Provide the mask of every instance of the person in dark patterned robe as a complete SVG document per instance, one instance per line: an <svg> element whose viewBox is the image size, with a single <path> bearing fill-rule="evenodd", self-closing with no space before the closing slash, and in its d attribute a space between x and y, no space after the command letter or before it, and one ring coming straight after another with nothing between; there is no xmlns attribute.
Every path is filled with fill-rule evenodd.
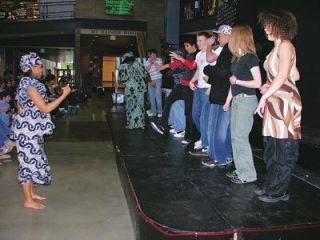
<svg viewBox="0 0 320 240"><path fill-rule="evenodd" d="M146 91L146 87L145 80L147 73L144 67L141 63L137 61L132 53L126 53L123 57L123 64L121 64L118 70L119 72L119 77L120 81L125 83L126 85L124 93L125 93L126 101L125 107L126 109L126 129L144 129L145 125L144 95Z"/></svg>

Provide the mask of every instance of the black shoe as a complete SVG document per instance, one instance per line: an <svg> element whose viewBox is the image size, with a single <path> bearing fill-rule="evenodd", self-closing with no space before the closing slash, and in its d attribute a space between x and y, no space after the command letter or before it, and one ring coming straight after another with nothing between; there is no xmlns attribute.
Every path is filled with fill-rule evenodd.
<svg viewBox="0 0 320 240"><path fill-rule="evenodd" d="M201 162L202 164L203 165L210 168L214 168L216 165L216 161L214 160L206 159L208 160L204 160Z"/></svg>
<svg viewBox="0 0 320 240"><path fill-rule="evenodd" d="M261 196L265 194L266 192L267 191L263 188L258 188L254 190L254 192L257 196Z"/></svg>
<svg viewBox="0 0 320 240"><path fill-rule="evenodd" d="M289 198L289 194L286 193L280 196L273 196L265 194L261 196L258 197L259 200L266 203L276 203L280 201L288 201L290 197Z"/></svg>
<svg viewBox="0 0 320 240"><path fill-rule="evenodd" d="M154 122L151 122L151 127L160 134L163 135L167 134L167 132L168 132L166 128L165 129L162 125L158 125Z"/></svg>
<svg viewBox="0 0 320 240"><path fill-rule="evenodd" d="M228 178L234 178L239 176L237 174L236 171L233 171L231 172L227 172L226 175Z"/></svg>
<svg viewBox="0 0 320 240"><path fill-rule="evenodd" d="M189 152L189 154L193 156L206 157L208 156L208 152L206 152L202 151L202 147L201 149L191 149Z"/></svg>

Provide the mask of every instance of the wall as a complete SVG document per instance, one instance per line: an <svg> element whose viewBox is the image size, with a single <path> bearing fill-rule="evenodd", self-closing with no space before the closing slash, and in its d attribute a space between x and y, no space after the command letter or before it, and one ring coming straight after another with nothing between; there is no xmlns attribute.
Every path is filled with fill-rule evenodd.
<svg viewBox="0 0 320 240"><path fill-rule="evenodd" d="M135 0L135 5L134 16L107 16L105 12L105 0L77 0L76 5L76 18L107 19L118 20L143 21L147 22L147 48L151 48L155 47L160 51L160 39L164 37L165 2L164 0Z"/></svg>

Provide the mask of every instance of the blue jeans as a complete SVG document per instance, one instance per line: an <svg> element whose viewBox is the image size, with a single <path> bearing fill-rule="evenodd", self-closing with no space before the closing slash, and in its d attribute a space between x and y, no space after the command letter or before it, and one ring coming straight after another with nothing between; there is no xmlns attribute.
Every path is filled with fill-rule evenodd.
<svg viewBox="0 0 320 240"><path fill-rule="evenodd" d="M207 89L208 88L199 88L194 91L194 93L192 110L192 114L193 120L201 136L201 140L203 148L208 146L208 134L207 136L208 128L208 121L210 108L209 97L206 93Z"/></svg>
<svg viewBox="0 0 320 240"><path fill-rule="evenodd" d="M232 159L231 131L231 111L225 112L222 105L216 104L211 104L210 109L208 125L208 134L209 142L208 155L210 159L218 161L220 163L226 163L226 161Z"/></svg>
<svg viewBox="0 0 320 240"><path fill-rule="evenodd" d="M156 83L156 87L152 87L148 86L149 98L151 109L152 114L162 114L163 111L162 106L162 94L161 90L162 80L161 78L159 79L154 80Z"/></svg>
<svg viewBox="0 0 320 240"><path fill-rule="evenodd" d="M175 126L174 127L177 132L182 131L184 131L186 127L185 107L185 105L184 100L177 100L172 104L169 117L169 125Z"/></svg>

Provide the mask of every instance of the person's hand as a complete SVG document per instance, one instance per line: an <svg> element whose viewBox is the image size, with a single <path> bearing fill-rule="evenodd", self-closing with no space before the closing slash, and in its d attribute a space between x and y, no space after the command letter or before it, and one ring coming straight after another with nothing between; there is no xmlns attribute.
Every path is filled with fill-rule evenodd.
<svg viewBox="0 0 320 240"><path fill-rule="evenodd" d="M265 84L259 88L261 95L264 95L267 90L268 90L269 86L268 84Z"/></svg>
<svg viewBox="0 0 320 240"><path fill-rule="evenodd" d="M206 74L205 76L204 74L203 79L205 82L208 82L209 78Z"/></svg>
<svg viewBox="0 0 320 240"><path fill-rule="evenodd" d="M197 89L196 85L195 84L195 83L190 81L189 84L190 89L193 91Z"/></svg>
<svg viewBox="0 0 320 240"><path fill-rule="evenodd" d="M181 61L184 59L182 57L174 52L170 52L169 56L175 58L177 60Z"/></svg>
<svg viewBox="0 0 320 240"><path fill-rule="evenodd" d="M148 82L148 84L151 88L155 88L156 86L156 82L152 80L153 81Z"/></svg>
<svg viewBox="0 0 320 240"><path fill-rule="evenodd" d="M166 66L165 65L161 65L157 64L156 67L158 71L161 71L166 69Z"/></svg>
<svg viewBox="0 0 320 240"><path fill-rule="evenodd" d="M71 91L71 89L69 85L68 83L68 85L62 88L62 95L65 96L65 97L69 95Z"/></svg>
<svg viewBox="0 0 320 240"><path fill-rule="evenodd" d="M231 85L235 85L237 80L237 79L233 74L229 79Z"/></svg>
<svg viewBox="0 0 320 240"><path fill-rule="evenodd" d="M263 116L265 108L266 103L266 99L262 96L256 109L255 114L258 114L262 119L263 117Z"/></svg>
<svg viewBox="0 0 320 240"><path fill-rule="evenodd" d="M226 112L228 112L230 109L230 102L226 102L223 106L223 110Z"/></svg>

